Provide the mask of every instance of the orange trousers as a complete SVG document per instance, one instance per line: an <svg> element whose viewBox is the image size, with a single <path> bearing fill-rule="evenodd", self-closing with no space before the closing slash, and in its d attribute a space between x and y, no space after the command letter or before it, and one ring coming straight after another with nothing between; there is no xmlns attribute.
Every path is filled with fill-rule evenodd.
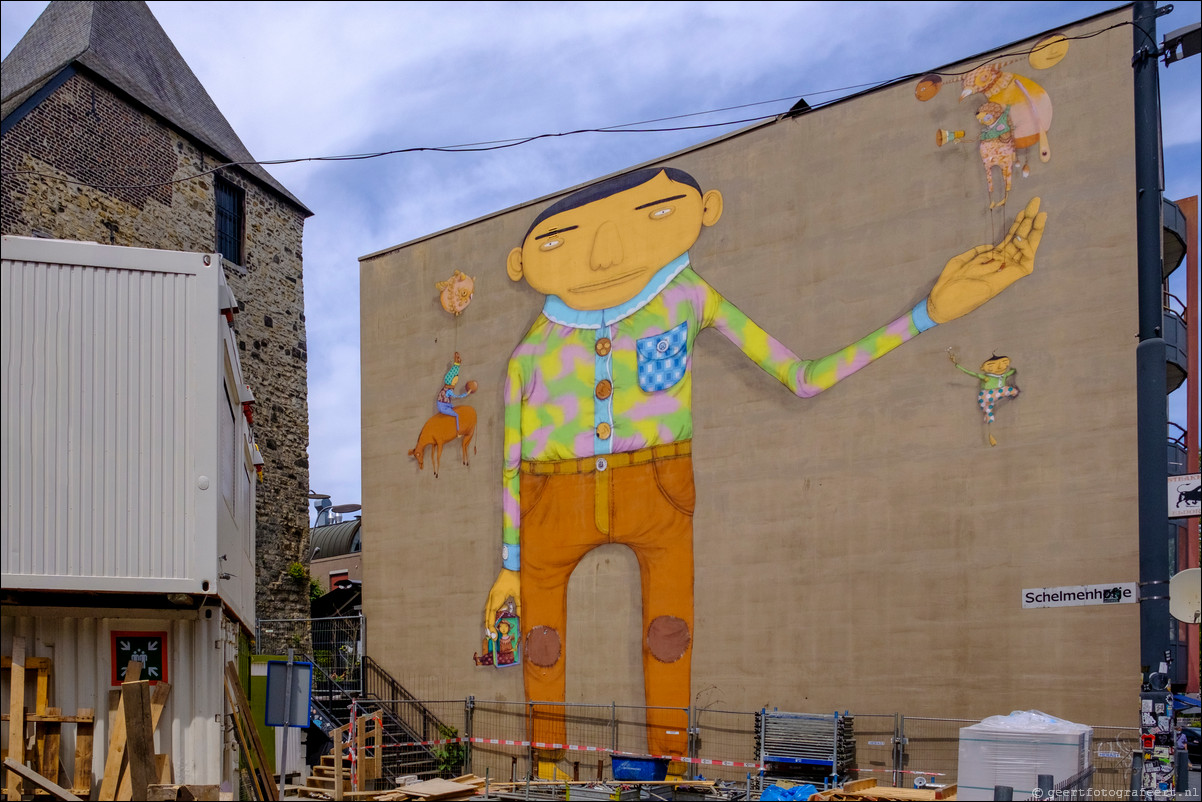
<svg viewBox="0 0 1202 802"><path fill-rule="evenodd" d="M565 698L567 587L572 572L588 551L608 543L626 544L635 553L640 569L642 594L643 660L648 749L654 755L686 754L694 604L693 513L695 498L690 444L686 441L623 454L547 463L523 462L521 480L521 591L525 693L528 701L553 703L531 706L530 737L536 748L555 749L567 745L563 703Z"/></svg>

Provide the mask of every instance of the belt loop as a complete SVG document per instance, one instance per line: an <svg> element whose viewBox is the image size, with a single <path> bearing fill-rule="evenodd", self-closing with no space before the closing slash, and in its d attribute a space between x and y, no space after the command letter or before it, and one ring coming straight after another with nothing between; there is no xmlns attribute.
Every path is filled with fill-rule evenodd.
<svg viewBox="0 0 1202 802"><path fill-rule="evenodd" d="M596 528L601 534L609 535L610 531L610 482L613 471L601 467L606 464L602 462L605 458L596 459L599 464L594 472L595 493L594 502L595 507L594 514Z"/></svg>

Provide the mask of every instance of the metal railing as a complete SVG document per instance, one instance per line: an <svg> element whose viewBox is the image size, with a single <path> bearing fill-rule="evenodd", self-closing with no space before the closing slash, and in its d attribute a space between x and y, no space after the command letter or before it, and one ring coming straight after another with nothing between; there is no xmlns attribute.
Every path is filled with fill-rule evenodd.
<svg viewBox="0 0 1202 802"><path fill-rule="evenodd" d="M485 701L475 699L419 700L370 657L360 655L364 619L357 617L259 622L260 631L291 642L312 633L315 693L325 713L340 725L347 723L352 706L362 714L379 710L384 727L386 784L398 775L413 774L424 777L471 772L483 777L486 772L499 781L529 777L534 773L527 726L541 708L545 713L548 703ZM899 713L848 713L841 714L854 720L853 766L839 777L874 779L882 786L949 785L956 784L960 729L979 722L974 719L905 716ZM564 748L558 766L564 778L599 779L608 774L610 754L647 755L647 707L607 704L556 703L563 711ZM687 754L682 760L684 776L750 784L761 789L765 783L763 757L758 746L757 712L715 710L707 706L681 709L688 717ZM1140 733L1136 727L1094 726L1090 752L1090 781L1095 792L1128 790Z"/></svg>
<svg viewBox="0 0 1202 802"><path fill-rule="evenodd" d="M411 774L423 777L469 773L492 777L496 782L519 781L537 774L527 728L530 717L546 703L467 700L360 699L354 701L361 712L383 711L386 733L391 722L397 734L385 736L385 786L396 777ZM956 785L957 779L960 731L979 720L905 716L894 713L845 714L854 721L855 763L839 779L875 779L880 786L902 787ZM564 748L558 752L557 776L563 779L598 780L611 778L610 755L647 755L645 707L564 703ZM689 708L688 755L676 766L686 778L718 780L760 790L777 780L765 776L763 757L757 750L756 713ZM1088 774L1059 781L1059 798L1073 798L1071 791L1092 788L1094 794L1124 791L1129 787L1133 760L1139 741L1138 727L1095 726L1090 740ZM432 722L412 730L407 722ZM462 727L449 725L450 721L462 721Z"/></svg>

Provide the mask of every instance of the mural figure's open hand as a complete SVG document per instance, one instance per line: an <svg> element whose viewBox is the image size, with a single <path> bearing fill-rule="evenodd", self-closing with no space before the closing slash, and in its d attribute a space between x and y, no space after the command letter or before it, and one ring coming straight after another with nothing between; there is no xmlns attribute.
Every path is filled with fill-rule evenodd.
<svg viewBox="0 0 1202 802"><path fill-rule="evenodd" d="M1034 269L1035 257L1046 225L1046 213L1039 212L1040 198L1036 197L1016 217L1006 236L995 246L979 246L949 260L928 298L928 314L935 323L943 323L965 315L991 299L1019 279L1031 273Z"/></svg>
<svg viewBox="0 0 1202 802"><path fill-rule="evenodd" d="M498 614L508 599L512 597L515 603L515 611L520 621L521 614L520 573L509 569L502 569L490 590L486 604L484 624L486 632L491 639L496 637L495 627Z"/></svg>

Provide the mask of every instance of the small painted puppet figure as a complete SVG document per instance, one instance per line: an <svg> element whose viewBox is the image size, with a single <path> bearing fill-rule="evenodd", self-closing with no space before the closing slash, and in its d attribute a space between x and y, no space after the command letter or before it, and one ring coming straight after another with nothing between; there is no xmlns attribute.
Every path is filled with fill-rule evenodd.
<svg viewBox="0 0 1202 802"><path fill-rule="evenodd" d="M455 352L452 366L446 373L444 377L444 385L436 397L436 408L437 412L451 416L456 420L456 432L459 432L459 417L452 404L452 399L459 399L467 397L471 392L472 388L468 387L468 391L460 394L455 392L455 388L458 382L461 365L461 357L459 353Z"/></svg>
<svg viewBox="0 0 1202 802"><path fill-rule="evenodd" d="M1000 400L1017 397L1021 391L1010 382L1017 371L1010 367L1010 359L1006 356L993 355L981 365L980 373L968 369L959 364L954 352L949 347L948 352L949 358L959 370L980 380L980 388L978 394L978 404L984 414L984 421L987 426L994 421L994 408ZM988 439L992 447L998 443L991 433Z"/></svg>
<svg viewBox="0 0 1202 802"><path fill-rule="evenodd" d="M520 647L517 634L520 630L520 625L516 610L516 603L511 597L498 612L493 630L485 634L482 652L474 655L474 661L477 666L490 665L498 668L520 664Z"/></svg>
<svg viewBox="0 0 1202 802"><path fill-rule="evenodd" d="M508 621L502 620L497 626L499 637L495 643L496 655L495 662L496 666L511 665L515 663L515 639Z"/></svg>
<svg viewBox="0 0 1202 802"><path fill-rule="evenodd" d="M988 191L992 201L993 185L993 176L992 171L995 166L1001 170L1005 190L1002 200L990 203L991 209L1005 205L1012 183L1013 170L1016 163L1016 152L1009 110L1004 106L995 102L986 102L979 107L976 117L983 129L979 138L979 151L985 171Z"/></svg>

